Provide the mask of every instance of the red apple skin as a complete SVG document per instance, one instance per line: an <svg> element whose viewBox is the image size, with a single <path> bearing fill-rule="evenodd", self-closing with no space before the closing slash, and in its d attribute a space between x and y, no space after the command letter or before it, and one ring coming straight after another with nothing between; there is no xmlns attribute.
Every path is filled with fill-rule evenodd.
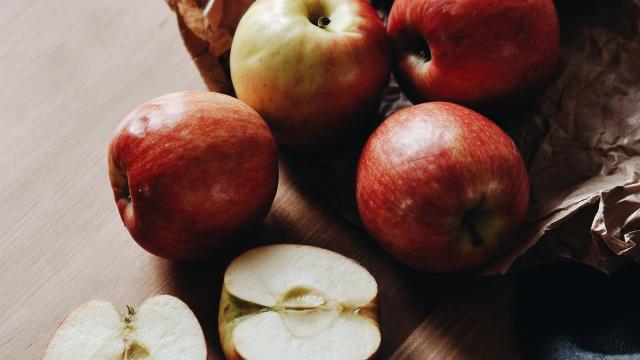
<svg viewBox="0 0 640 360"><path fill-rule="evenodd" d="M112 138L108 152L109 174L116 203L124 224L138 244L151 253L167 259L184 260L203 258L231 242L238 241L253 227L259 224L269 211L277 189L278 177L278 156L276 144L265 121L252 109L237 99L221 94L206 92L182 92L159 97L140 106L127 115Z"/></svg>
<svg viewBox="0 0 640 360"><path fill-rule="evenodd" d="M301 15L287 12L286 8L295 5L299 8L321 4L328 7L330 3L340 2L321 0L311 2L300 0L263 0L255 3L241 21L232 46L230 63L232 80L238 98L245 102L263 116L271 128L277 141L284 146L315 152L326 150L332 146L347 141L352 134L374 115L381 100L383 91L388 82L391 67L388 41L384 24L368 0L340 0L357 10L346 17L356 24L345 30L339 30L331 28L341 20L334 18L326 30L320 30L310 23L304 24L291 21ZM320 37L304 27L315 28Z"/></svg>
<svg viewBox="0 0 640 360"><path fill-rule="evenodd" d="M527 102L545 86L553 73L557 62L559 47L559 29L557 12L551 0L396 0L391 9L387 30L390 37L394 56L395 73L402 88L414 102L441 100L454 102L475 108L494 110L509 109ZM425 40L431 52L431 61L425 62L418 54L424 47Z"/></svg>
<svg viewBox="0 0 640 360"><path fill-rule="evenodd" d="M512 140L495 124L480 114L459 105L443 102L432 102L413 106L397 112L382 123L369 138L359 161L356 183L357 204L363 222L370 235L394 257L413 268L434 272L460 272L479 268L506 250L523 220L528 207L529 183L525 165Z"/></svg>

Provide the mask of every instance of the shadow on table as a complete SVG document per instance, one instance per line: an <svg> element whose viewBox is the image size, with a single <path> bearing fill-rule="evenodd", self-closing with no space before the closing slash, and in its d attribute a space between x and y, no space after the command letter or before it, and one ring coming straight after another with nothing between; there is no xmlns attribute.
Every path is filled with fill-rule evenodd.
<svg viewBox="0 0 640 360"><path fill-rule="evenodd" d="M168 292L177 295L191 307L200 321L206 336L212 358L222 358L217 329L218 306L224 270L233 258L249 247L272 243L300 243L322 247L341 253L358 261L372 273L378 282L383 342L379 355L379 359L400 358L428 359L430 355L453 353L455 349L456 359L477 359L494 350L490 348L496 341L508 344L511 331L510 280L504 277L479 279L460 276L437 276L417 273L396 262L366 236L364 232L338 215L322 192L306 184L295 171L290 171L286 160L282 164L281 175L286 179L274 207L261 228L249 237L255 240L235 247L206 261L183 263L158 262L159 272L166 277ZM427 348L419 348L426 343Z"/></svg>

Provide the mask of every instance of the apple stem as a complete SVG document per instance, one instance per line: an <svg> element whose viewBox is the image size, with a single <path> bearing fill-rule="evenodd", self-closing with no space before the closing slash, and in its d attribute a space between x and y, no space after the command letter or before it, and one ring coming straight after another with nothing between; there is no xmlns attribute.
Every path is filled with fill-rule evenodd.
<svg viewBox="0 0 640 360"><path fill-rule="evenodd" d="M419 57L423 60L421 61L427 62L431 60L431 58L430 54L427 53L427 51L423 50L419 52Z"/></svg>
<svg viewBox="0 0 640 360"><path fill-rule="evenodd" d="M125 323L129 324L132 320L132 318L135 314L135 309L132 307L128 305L126 305L127 313L124 318L125 322Z"/></svg>
<svg viewBox="0 0 640 360"><path fill-rule="evenodd" d="M331 22L330 18L329 18L326 16L321 16L318 18L317 25L318 27L322 29L326 28Z"/></svg>

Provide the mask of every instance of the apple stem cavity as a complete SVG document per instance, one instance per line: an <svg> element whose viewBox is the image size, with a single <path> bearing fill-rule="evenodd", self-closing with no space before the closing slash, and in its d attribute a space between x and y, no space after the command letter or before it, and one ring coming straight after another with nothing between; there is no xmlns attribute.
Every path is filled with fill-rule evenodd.
<svg viewBox="0 0 640 360"><path fill-rule="evenodd" d="M429 46L426 40L419 36L415 42L416 45L413 49L413 53L417 55L417 56L422 62L426 63L432 60L432 54Z"/></svg>
<svg viewBox="0 0 640 360"><path fill-rule="evenodd" d="M470 243L475 246L481 246L484 241L481 235L476 228L473 223L469 218L470 214L466 214L461 221L462 229L468 234Z"/></svg>
<svg viewBox="0 0 640 360"><path fill-rule="evenodd" d="M324 29L331 23L331 19L329 17L325 16L321 16L318 18L317 25L319 28Z"/></svg>
<svg viewBox="0 0 640 360"><path fill-rule="evenodd" d="M426 42L423 42L421 46L418 50L418 55L421 60L426 63L432 60L432 55L429 46Z"/></svg>
<svg viewBox="0 0 640 360"><path fill-rule="evenodd" d="M128 178L125 172L119 164L114 160L110 158L109 161L109 175L115 195L116 195L116 201L120 199L127 201L131 201L131 196L128 182Z"/></svg>
<svg viewBox="0 0 640 360"><path fill-rule="evenodd" d="M481 246L483 242L483 240L477 230L474 226L470 226L469 229L469 230L471 233L471 240L473 245L477 246Z"/></svg>

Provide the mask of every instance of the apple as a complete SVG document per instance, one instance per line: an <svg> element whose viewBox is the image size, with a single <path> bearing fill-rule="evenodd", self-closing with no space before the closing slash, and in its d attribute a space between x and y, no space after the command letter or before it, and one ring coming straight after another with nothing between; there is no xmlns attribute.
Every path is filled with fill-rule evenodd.
<svg viewBox="0 0 640 360"><path fill-rule="evenodd" d="M396 0L391 8L387 29L392 45L396 77L402 88L414 102L442 100L473 107L493 110L506 109L525 103L538 93L548 81L556 66L559 47L559 27L557 13L552 0L456 0Z"/></svg>
<svg viewBox="0 0 640 360"><path fill-rule="evenodd" d="M219 312L219 331L222 348L228 360L317 360L326 359L361 360L373 358L380 344L381 337L378 325L377 286L375 279L367 270L353 260L331 251L315 247L300 245L279 244L261 247L247 251L231 262L225 273Z"/></svg>
<svg viewBox="0 0 640 360"><path fill-rule="evenodd" d="M149 252L168 259L183 260L202 258L230 243L241 240L249 230L258 225L269 211L277 189L278 177L278 159L277 146L266 123L255 111L235 98L221 94L206 92L181 92L160 97L143 104L126 116L111 140L108 158L110 180L116 203L122 220L136 242Z"/></svg>
<svg viewBox="0 0 640 360"><path fill-rule="evenodd" d="M61 324L48 345L43 360L76 360L99 359L147 360L155 359L190 360L207 360L207 350L204 336L198 321L187 305L177 298L167 295L161 295L147 299L137 311L127 306L127 313L123 315L109 302L104 300L93 300L82 305L72 312Z"/></svg>
<svg viewBox="0 0 640 360"><path fill-rule="evenodd" d="M519 228L527 211L529 195L529 183L526 167L516 147L508 135L487 118L463 106L444 102L434 102L411 106L396 113L384 121L369 138L360 158L357 171L356 190L357 205L363 222L370 235L388 252L402 262L416 269L435 272L457 272L477 269L498 256L510 246L514 235Z"/></svg>
<svg viewBox="0 0 640 360"><path fill-rule="evenodd" d="M242 17L235 33L230 55L230 68L232 81L237 97L259 112L269 124L277 141L286 146L315 150L324 149L343 140L375 112L389 78L390 66L386 31L374 8L366 0L261 0L255 2Z"/></svg>

